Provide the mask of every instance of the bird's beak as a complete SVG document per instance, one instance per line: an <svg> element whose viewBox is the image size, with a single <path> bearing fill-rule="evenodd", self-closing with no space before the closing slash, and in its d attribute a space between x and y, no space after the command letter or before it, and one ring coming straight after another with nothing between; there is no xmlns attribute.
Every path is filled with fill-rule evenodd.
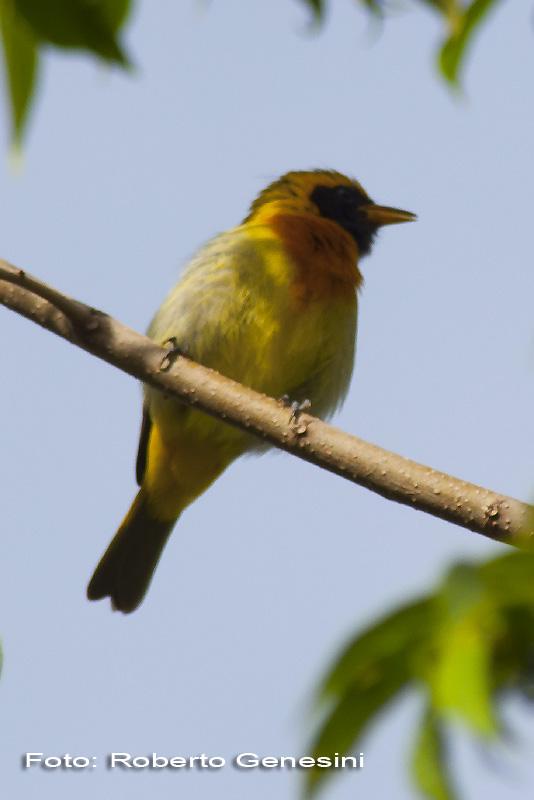
<svg viewBox="0 0 534 800"><path fill-rule="evenodd" d="M413 221L417 219L416 215L410 212L390 207L372 204L361 206L359 211L363 212L369 221L376 226L381 226L406 222Z"/></svg>

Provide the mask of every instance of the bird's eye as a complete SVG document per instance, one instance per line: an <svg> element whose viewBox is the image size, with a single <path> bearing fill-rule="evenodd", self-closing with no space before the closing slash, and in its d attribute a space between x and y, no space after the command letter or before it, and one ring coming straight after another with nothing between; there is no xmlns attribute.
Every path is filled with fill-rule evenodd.
<svg viewBox="0 0 534 800"><path fill-rule="evenodd" d="M370 200L363 191L359 191L355 186L339 185L334 188L336 199L345 206L355 209L370 202Z"/></svg>

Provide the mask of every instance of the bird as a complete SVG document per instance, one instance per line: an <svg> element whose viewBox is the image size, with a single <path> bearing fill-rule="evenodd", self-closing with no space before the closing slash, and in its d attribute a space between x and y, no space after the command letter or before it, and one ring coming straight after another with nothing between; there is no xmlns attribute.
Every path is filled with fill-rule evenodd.
<svg viewBox="0 0 534 800"><path fill-rule="evenodd" d="M310 402L315 415L327 419L337 410L346 396L353 371L358 311L358 293L363 281L358 262L369 254L380 227L417 219L411 212L374 203L358 181L334 170L289 171L258 193L242 223L210 240L194 255L152 319L146 335L164 347L171 342L188 357L268 396ZM241 454L267 449L259 439L144 385L143 412L136 468L138 494L87 585L87 595L90 601L110 597L112 608L129 614L142 603L164 547L179 517Z"/></svg>

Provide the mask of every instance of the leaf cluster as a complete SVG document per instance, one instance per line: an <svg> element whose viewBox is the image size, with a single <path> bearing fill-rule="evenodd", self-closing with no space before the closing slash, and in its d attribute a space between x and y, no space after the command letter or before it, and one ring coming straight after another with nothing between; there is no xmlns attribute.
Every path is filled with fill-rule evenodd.
<svg viewBox="0 0 534 800"><path fill-rule="evenodd" d="M43 48L51 47L79 50L122 68L129 67L129 60L120 41L120 34L134 4L134 0L37 0L0 0L0 34L4 57L6 84L11 113L12 142L16 145L20 145L37 87ZM439 70L450 85L458 87L465 56L474 36L492 8L501 0L416 0L417 4L429 7L438 14L443 23L444 34L438 55ZM389 11L395 8L393 0L354 0L376 19L384 19ZM316 23L323 23L329 5L328 0L300 0L309 8Z"/></svg>
<svg viewBox="0 0 534 800"><path fill-rule="evenodd" d="M419 691L424 700L424 709L413 745L411 764L412 777L421 795L434 800L454 800L457 796L452 780L448 752L449 722L460 723L478 739L488 742L504 736L501 714L503 699L513 693L527 699L534 697L534 555L522 553L511 553L481 564L457 563L447 574L435 592L401 607L358 634L335 661L319 690L319 700L325 711L310 751L315 757L349 753L361 746L361 739L369 727L394 699L409 690ZM310 797L333 771L315 768L307 772L306 794Z"/></svg>
<svg viewBox="0 0 534 800"><path fill-rule="evenodd" d="M443 39L438 51L438 67L441 74L450 85L458 87L468 48L478 30L490 11L501 0L417 0L418 4L427 6L437 13L442 20L444 32ZM393 3L386 0L356 0L359 4L364 6L374 17L383 18L389 10L393 10ZM317 24L323 22L327 11L327 0L302 0L310 9Z"/></svg>
<svg viewBox="0 0 534 800"><path fill-rule="evenodd" d="M20 143L38 81L42 50L48 46L83 51L108 63L125 67L129 66L129 60L118 38L119 33L127 18L133 0L38 0L0 0L0 32L3 48L7 88L11 110L12 139L15 144Z"/></svg>

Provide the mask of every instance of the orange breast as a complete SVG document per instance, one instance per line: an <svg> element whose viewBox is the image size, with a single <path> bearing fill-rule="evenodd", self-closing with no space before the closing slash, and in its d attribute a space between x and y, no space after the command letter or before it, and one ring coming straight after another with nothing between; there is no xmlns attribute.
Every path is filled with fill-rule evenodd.
<svg viewBox="0 0 534 800"><path fill-rule="evenodd" d="M278 213L271 217L268 223L282 241L286 250L296 267L295 279L291 289L297 306L301 308L316 300L332 298L353 297L363 280L357 265L358 251L353 238L337 224L319 217L286 213Z"/></svg>

